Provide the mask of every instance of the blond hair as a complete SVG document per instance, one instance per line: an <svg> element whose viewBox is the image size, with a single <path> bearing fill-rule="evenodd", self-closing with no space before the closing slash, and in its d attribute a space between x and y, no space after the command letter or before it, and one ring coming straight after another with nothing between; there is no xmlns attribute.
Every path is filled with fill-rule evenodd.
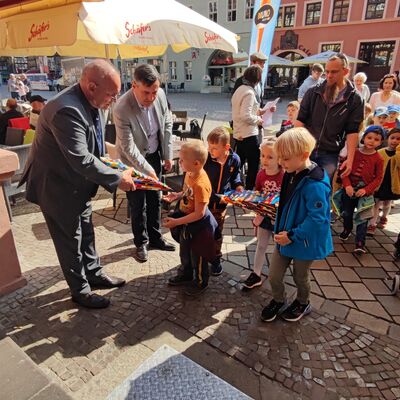
<svg viewBox="0 0 400 400"><path fill-rule="evenodd" d="M289 158L293 156L297 156L301 155L305 153L311 153L315 147L316 141L315 139L306 128L299 127L297 128L293 128L286 131L281 135L277 139L274 148L279 158Z"/></svg>
<svg viewBox="0 0 400 400"><path fill-rule="evenodd" d="M260 145L260 150L261 150L266 147L273 148L274 148L276 141L276 137L268 137L264 139Z"/></svg>
<svg viewBox="0 0 400 400"><path fill-rule="evenodd" d="M208 134L207 139L208 142L214 144L221 144L224 146L229 143L230 143L230 135L227 129L221 126L222 127L217 127L215 128Z"/></svg>
<svg viewBox="0 0 400 400"><path fill-rule="evenodd" d="M195 139L182 144L182 145L180 149L181 152L185 152L190 155L193 159L193 161L199 161L203 167L206 162L208 157L208 152L204 144L201 140Z"/></svg>
<svg viewBox="0 0 400 400"><path fill-rule="evenodd" d="M296 108L298 111L300 108L300 104L299 102L295 100L296 101L292 101L288 103L287 108L290 107Z"/></svg>

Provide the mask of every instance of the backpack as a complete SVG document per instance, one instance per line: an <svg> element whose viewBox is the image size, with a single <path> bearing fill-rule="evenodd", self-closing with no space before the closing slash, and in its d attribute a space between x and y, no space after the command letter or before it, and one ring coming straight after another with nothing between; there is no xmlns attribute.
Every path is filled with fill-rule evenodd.
<svg viewBox="0 0 400 400"><path fill-rule="evenodd" d="M197 137L200 138L201 136L201 128L197 119L192 119L190 122L190 132L191 136Z"/></svg>

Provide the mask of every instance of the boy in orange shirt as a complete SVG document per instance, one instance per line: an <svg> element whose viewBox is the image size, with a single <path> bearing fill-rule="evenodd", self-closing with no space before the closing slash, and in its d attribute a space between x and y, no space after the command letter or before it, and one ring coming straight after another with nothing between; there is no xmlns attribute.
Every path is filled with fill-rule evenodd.
<svg viewBox="0 0 400 400"><path fill-rule="evenodd" d="M209 273L208 262L216 258L216 241L218 233L218 227L215 219L209 210L208 205L212 191L211 183L203 167L208 157L208 152L201 140L195 140L183 144L180 150L180 163L182 170L186 173L183 190L179 193L172 193L164 197L164 200L171 202L180 198L179 210L170 217L165 219L163 225L171 230L173 236L180 244L180 251L181 267L177 275L169 280L171 286L188 285L185 293L192 296L201 294L208 286Z"/></svg>

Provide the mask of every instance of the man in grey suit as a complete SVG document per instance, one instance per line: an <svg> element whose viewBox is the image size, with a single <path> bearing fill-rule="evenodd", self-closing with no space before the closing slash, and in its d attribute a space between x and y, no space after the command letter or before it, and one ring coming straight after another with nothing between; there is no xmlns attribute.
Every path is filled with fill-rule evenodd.
<svg viewBox="0 0 400 400"><path fill-rule="evenodd" d="M157 179L161 178L162 160L166 171L170 170L172 166L172 122L165 94L160 87L160 77L154 66L146 64L140 64L135 70L131 89L119 99L113 111L113 115L117 133L116 147L123 162ZM161 229L161 193L157 191L136 190L135 192L127 192L127 196L131 213L131 221L136 249L136 258L140 261L146 261L148 257L148 246L167 251L175 251L175 246L167 242L162 238Z"/></svg>
<svg viewBox="0 0 400 400"><path fill-rule="evenodd" d="M106 166L98 158L104 154L104 118L103 111L109 107L119 93L121 85L118 73L110 63L103 60L95 60L84 68L80 82L59 94L46 105L40 114L36 134L21 183L26 182L26 199L40 206L56 249L61 268L71 291L73 301L88 308L106 308L110 303L109 299L91 292L91 288L110 288L122 286L126 281L109 276L104 273L95 249L95 241L92 217L91 199L96 193L99 185L111 192L119 188L125 191L136 190L129 170L121 173Z"/></svg>

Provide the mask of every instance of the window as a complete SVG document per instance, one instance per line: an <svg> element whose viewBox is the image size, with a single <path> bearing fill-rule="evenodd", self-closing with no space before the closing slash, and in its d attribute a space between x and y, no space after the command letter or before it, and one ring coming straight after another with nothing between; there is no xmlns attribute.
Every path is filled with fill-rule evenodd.
<svg viewBox="0 0 400 400"><path fill-rule="evenodd" d="M284 8L284 12L283 25L285 27L294 27L295 19L295 6L288 6Z"/></svg>
<svg viewBox="0 0 400 400"><path fill-rule="evenodd" d="M217 1L211 1L213 2L209 2L209 19L215 22L217 22Z"/></svg>
<svg viewBox="0 0 400 400"><path fill-rule="evenodd" d="M394 49L395 45L395 41L390 41L386 42L368 42L360 44L359 57L361 60L365 61L372 67L389 67L392 65Z"/></svg>
<svg viewBox="0 0 400 400"><path fill-rule="evenodd" d="M232 22L235 21L236 21L236 8L237 0L228 0L228 13L227 20Z"/></svg>
<svg viewBox="0 0 400 400"><path fill-rule="evenodd" d="M169 64L169 79L172 81L176 81L177 79L177 62L175 61L170 61Z"/></svg>
<svg viewBox="0 0 400 400"><path fill-rule="evenodd" d="M313 3L308 3L306 6L306 12L305 25L308 25L319 24L320 20L321 12L321 2L317 2Z"/></svg>
<svg viewBox="0 0 400 400"><path fill-rule="evenodd" d="M327 43L325 44L321 44L321 52L329 51L340 52L341 50L341 43Z"/></svg>
<svg viewBox="0 0 400 400"><path fill-rule="evenodd" d="M295 17L295 6L283 6L279 8L279 9L276 26L276 28L289 27L294 27Z"/></svg>
<svg viewBox="0 0 400 400"><path fill-rule="evenodd" d="M284 25L282 23L283 7L279 7L279 10L276 24L276 28L280 28Z"/></svg>
<svg viewBox="0 0 400 400"><path fill-rule="evenodd" d="M333 4L332 17L332 22L347 22L347 17L349 13L350 0L335 0Z"/></svg>
<svg viewBox="0 0 400 400"><path fill-rule="evenodd" d="M245 3L245 19L251 19L253 18L254 10L254 1L256 0L246 0Z"/></svg>
<svg viewBox="0 0 400 400"><path fill-rule="evenodd" d="M192 61L184 61L185 81L192 81Z"/></svg>
<svg viewBox="0 0 400 400"><path fill-rule="evenodd" d="M376 19L383 18L383 16L385 5L385 0L367 0L367 7L366 12L365 19Z"/></svg>

